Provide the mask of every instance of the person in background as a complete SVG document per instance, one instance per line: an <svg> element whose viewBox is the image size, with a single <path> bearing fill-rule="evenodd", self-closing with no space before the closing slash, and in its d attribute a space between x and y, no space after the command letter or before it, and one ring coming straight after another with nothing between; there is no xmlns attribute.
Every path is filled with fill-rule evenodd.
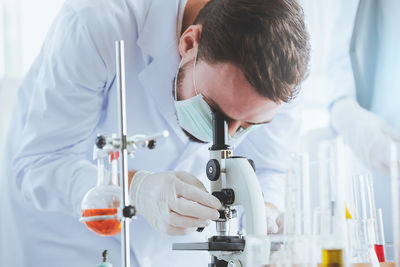
<svg viewBox="0 0 400 267"><path fill-rule="evenodd" d="M376 0L366 1L353 0L349 1L328 0L324 1L300 0L300 4L304 8L307 27L310 32L310 40L312 48L310 65L311 72L307 79L302 85L305 95L306 106L330 109L331 127L335 135L341 135L345 141L367 169L373 173L374 179L376 206L383 209L384 224L386 240L392 241L391 210L389 169L390 163L390 155L389 148L391 143L400 146L400 106L398 102L400 98L400 79L398 73L400 66L400 52L397 45L400 41L400 36L398 28L399 22L400 2L396 0L380 1Z"/></svg>

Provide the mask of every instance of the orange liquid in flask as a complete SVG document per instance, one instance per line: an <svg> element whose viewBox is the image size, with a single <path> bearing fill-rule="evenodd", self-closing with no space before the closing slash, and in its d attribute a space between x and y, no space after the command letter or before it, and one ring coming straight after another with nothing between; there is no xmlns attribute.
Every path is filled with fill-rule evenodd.
<svg viewBox="0 0 400 267"><path fill-rule="evenodd" d="M86 221L85 223L88 228L93 231L100 235L105 236L112 236L117 234L120 233L121 229L121 222L116 218L114 219L110 219L95 221ZM116 215L117 213L117 208L107 208L105 209L87 209L82 211L82 217L98 216L105 215Z"/></svg>

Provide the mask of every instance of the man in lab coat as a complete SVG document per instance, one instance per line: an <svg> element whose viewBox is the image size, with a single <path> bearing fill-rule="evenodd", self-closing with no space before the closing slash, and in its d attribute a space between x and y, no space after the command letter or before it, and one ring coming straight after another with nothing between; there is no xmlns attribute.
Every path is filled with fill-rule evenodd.
<svg viewBox="0 0 400 267"><path fill-rule="evenodd" d="M195 228L206 226L218 216L219 201L206 192L204 169L208 156L207 148L211 133L209 114L214 109L226 115L235 153L253 158L257 167L257 174L265 197L269 232L277 232L277 210L282 208L282 177L287 168L286 159L295 145L299 125L298 106L293 99L307 69L309 46L301 9L294 0L215 0L210 2L201 0L155 0L121 1L67 0L54 22L41 51L19 89L17 104L8 137L1 189L1 245L0 260L3 266L95 266L102 251L108 248L113 266L120 266L120 237L101 237L89 231L79 221L82 197L96 183L96 167L92 161L92 147L97 133L117 133L117 119L114 40L125 40L128 134L148 134L167 129L170 133L168 139L160 142L155 150L138 150L135 158L129 162L130 172L130 197L138 212L137 218L132 224L131 255L135 266L206 266L209 260L207 253L186 253L170 251L172 242L204 240L205 233L194 232Z"/></svg>

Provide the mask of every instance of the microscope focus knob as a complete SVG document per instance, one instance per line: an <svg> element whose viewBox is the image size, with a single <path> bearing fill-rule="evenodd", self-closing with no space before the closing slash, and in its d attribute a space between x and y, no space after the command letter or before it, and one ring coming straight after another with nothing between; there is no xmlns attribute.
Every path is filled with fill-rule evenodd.
<svg viewBox="0 0 400 267"><path fill-rule="evenodd" d="M218 179L220 175L220 165L218 161L219 160L214 159L210 159L207 164L206 167L206 173L209 180L214 181L218 180Z"/></svg>
<svg viewBox="0 0 400 267"><path fill-rule="evenodd" d="M235 196L234 191L233 189L223 189L220 191L216 191L212 193L212 195L219 199L221 203L225 206L226 205L231 205L233 204L235 200Z"/></svg>

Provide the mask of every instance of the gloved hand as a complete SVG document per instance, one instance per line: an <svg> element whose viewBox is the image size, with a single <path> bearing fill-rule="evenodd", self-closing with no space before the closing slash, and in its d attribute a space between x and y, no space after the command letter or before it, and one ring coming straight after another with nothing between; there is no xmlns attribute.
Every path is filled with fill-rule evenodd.
<svg viewBox="0 0 400 267"><path fill-rule="evenodd" d="M283 231L283 213L278 210L273 204L269 203L265 203L265 209L267 224L267 230L268 234L281 234Z"/></svg>
<svg viewBox="0 0 400 267"><path fill-rule="evenodd" d="M222 206L219 200L207 192L203 184L195 177L185 172L170 172L152 173L144 171L139 171L134 176L130 186L130 197L132 204L136 207L138 214L142 215L151 225L161 232L170 235L184 235L194 231L199 227L204 227L210 224L210 220L215 220L219 218L219 212L216 210Z"/></svg>
<svg viewBox="0 0 400 267"><path fill-rule="evenodd" d="M353 100L349 98L340 100L332 106L331 115L332 125L339 135L343 136L344 142L349 145L353 151L365 165L365 166L374 170L382 171L388 174L390 173L390 144L393 142L399 146L400 142L400 134L395 132L388 124L376 115L362 108Z"/></svg>

